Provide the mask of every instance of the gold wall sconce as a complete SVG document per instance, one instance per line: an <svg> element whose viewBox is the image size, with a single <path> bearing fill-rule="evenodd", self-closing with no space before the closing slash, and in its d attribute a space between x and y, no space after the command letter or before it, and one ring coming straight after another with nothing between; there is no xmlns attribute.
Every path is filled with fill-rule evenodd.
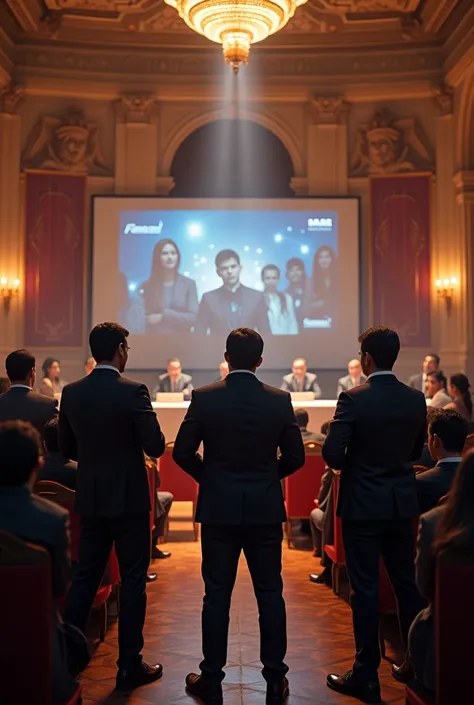
<svg viewBox="0 0 474 705"><path fill-rule="evenodd" d="M440 299L444 300L446 308L447 315L451 314L453 298L458 288L458 280L455 276L450 278L440 279L436 280L436 288L437 294Z"/></svg>
<svg viewBox="0 0 474 705"><path fill-rule="evenodd" d="M4 309L7 313L9 311L12 299L19 294L20 282L18 278L10 280L6 277L0 277L0 293L2 300L3 298Z"/></svg>

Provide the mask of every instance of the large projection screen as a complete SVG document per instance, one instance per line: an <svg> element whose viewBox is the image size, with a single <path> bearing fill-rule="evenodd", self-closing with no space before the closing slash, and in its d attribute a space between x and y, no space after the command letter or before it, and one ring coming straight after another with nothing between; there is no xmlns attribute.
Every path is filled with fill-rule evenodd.
<svg viewBox="0 0 474 705"><path fill-rule="evenodd" d="M246 326L259 330L265 339L264 362L268 369L287 369L294 357L304 357L310 366L317 369L341 369L357 354L359 327L359 202L357 198L265 199L174 199L170 198L95 196L93 202L92 325L105 321L118 321L130 331L130 367L134 369L164 368L168 359L178 357L186 369L215 369L222 359L226 335L233 327Z"/></svg>

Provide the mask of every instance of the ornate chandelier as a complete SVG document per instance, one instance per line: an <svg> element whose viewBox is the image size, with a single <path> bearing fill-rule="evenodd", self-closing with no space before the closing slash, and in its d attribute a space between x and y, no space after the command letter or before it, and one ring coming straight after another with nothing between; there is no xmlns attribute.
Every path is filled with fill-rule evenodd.
<svg viewBox="0 0 474 705"><path fill-rule="evenodd" d="M168 4L176 9L181 17L191 29L203 35L212 41L222 45L225 62L232 65L233 71L237 74L241 63L247 65L250 45L263 40L282 29L293 16L297 8L308 0L165 0Z"/></svg>

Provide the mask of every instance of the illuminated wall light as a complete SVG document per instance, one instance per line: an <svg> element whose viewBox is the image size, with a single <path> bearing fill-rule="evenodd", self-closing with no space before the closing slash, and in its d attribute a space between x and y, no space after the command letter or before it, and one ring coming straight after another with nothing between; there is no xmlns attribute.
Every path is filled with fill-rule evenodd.
<svg viewBox="0 0 474 705"><path fill-rule="evenodd" d="M436 287L437 294L439 299L444 300L447 314L450 315L452 308L453 298L458 287L458 281L457 277L446 277L442 279L437 279L435 283Z"/></svg>
<svg viewBox="0 0 474 705"><path fill-rule="evenodd" d="M2 276L0 279L0 293L3 299L4 307L5 311L8 312L10 308L11 302L13 297L19 295L20 283L20 279L16 278L10 281L7 277Z"/></svg>

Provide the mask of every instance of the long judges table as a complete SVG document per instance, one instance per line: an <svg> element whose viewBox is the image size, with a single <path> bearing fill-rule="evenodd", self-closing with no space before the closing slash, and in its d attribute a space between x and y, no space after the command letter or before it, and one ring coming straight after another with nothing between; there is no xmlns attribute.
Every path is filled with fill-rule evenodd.
<svg viewBox="0 0 474 705"><path fill-rule="evenodd" d="M181 423L189 406L189 402L177 402L173 403L157 402L153 402L152 406L157 414L162 430L165 436L166 442L174 441ZM326 421L332 419L336 405L336 400L318 400L309 402L293 402L294 408L303 408L308 412L309 418L308 428L312 431L319 431L322 424Z"/></svg>

